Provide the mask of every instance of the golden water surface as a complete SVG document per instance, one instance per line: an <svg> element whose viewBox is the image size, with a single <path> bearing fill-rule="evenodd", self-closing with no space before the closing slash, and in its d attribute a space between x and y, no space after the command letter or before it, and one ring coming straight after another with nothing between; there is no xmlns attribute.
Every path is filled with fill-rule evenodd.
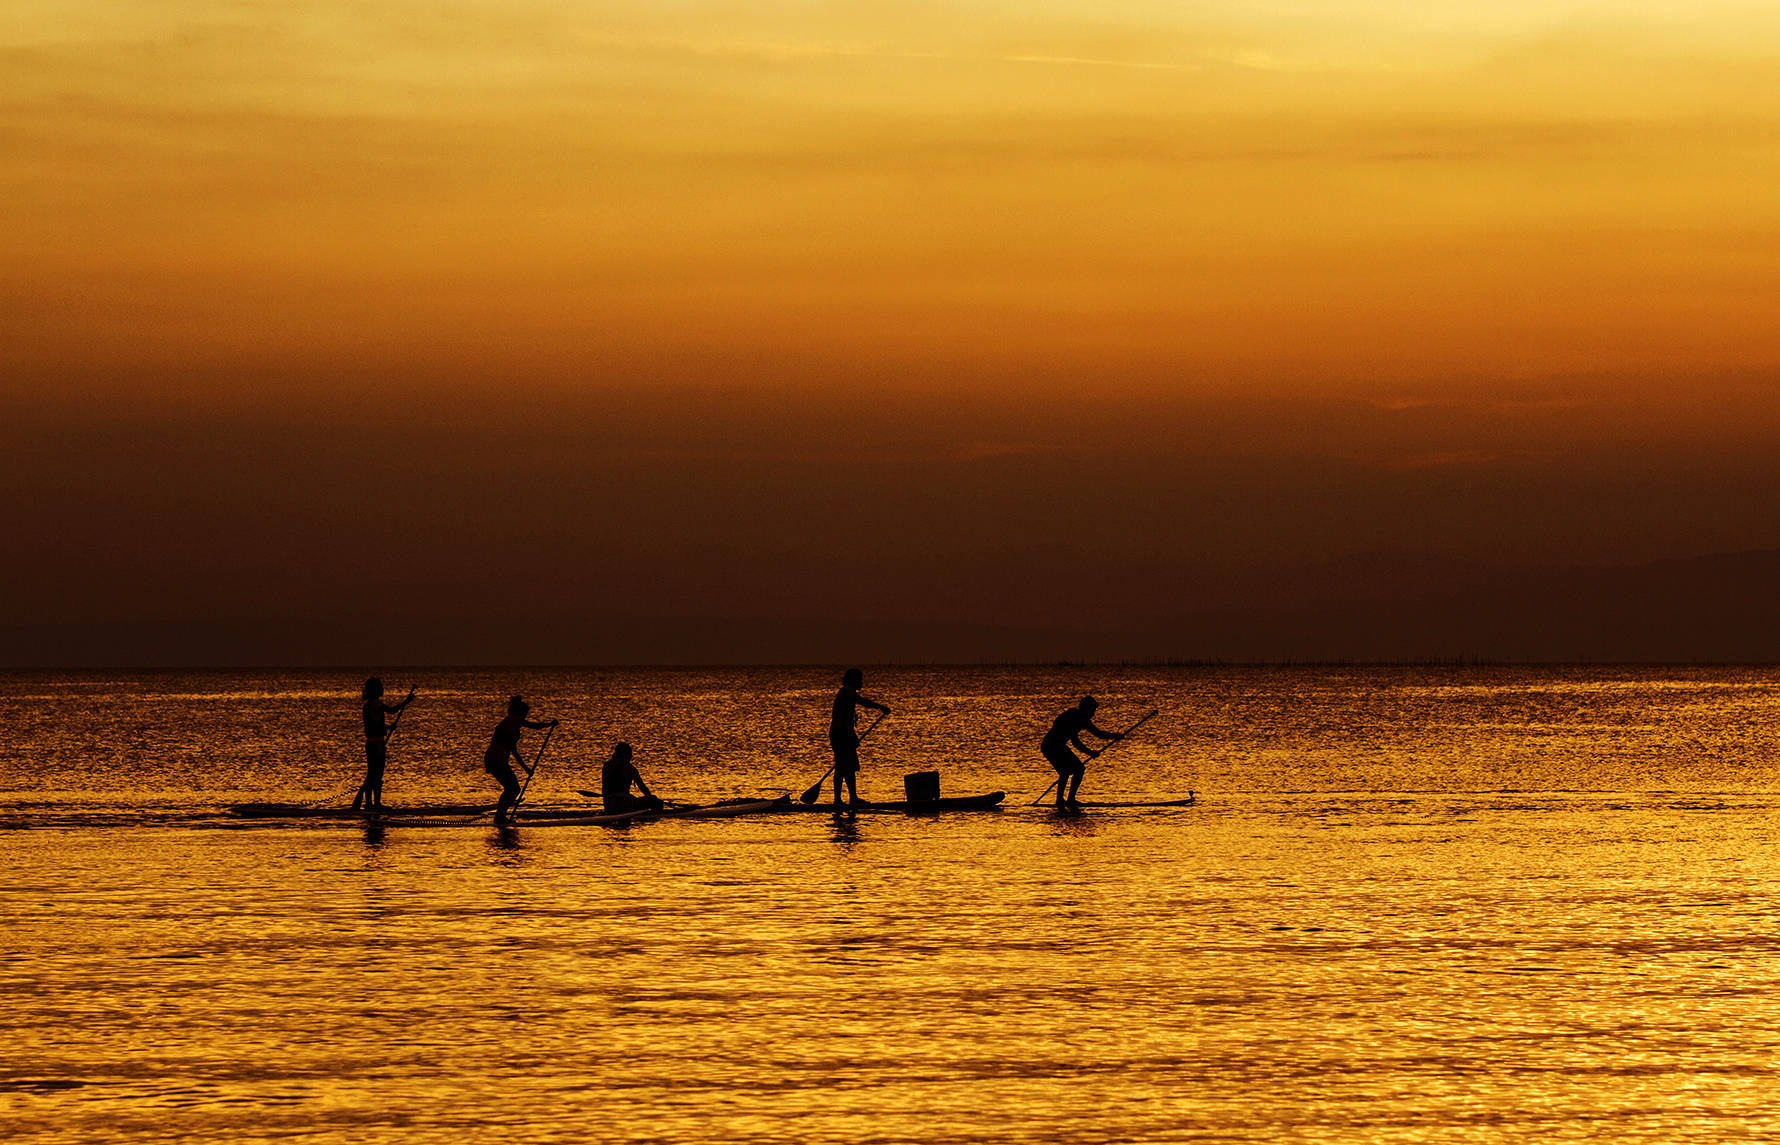
<svg viewBox="0 0 1780 1145"><path fill-rule="evenodd" d="M355 822L247 823L215 813L235 799L324 799L351 782L359 677L349 673L10 676L0 686L12 743L0 757L0 918L0 1121L10 1142L614 1140L627 1141L1720 1141L1771 1137L1780 1105L1773 727L1780 672L1721 669L983 670L870 670L867 687L895 710L864 747L867 793L891 796L903 771L938 765L949 794L1007 789L1003 810L937 817L792 815L547 830L476 823L379 829ZM569 802L614 738L632 739L645 774L664 793L698 799L804 786L818 776L830 669L743 671L387 673L393 690L422 689L391 746L389 800L467 797L489 789L474 763L509 690L564 718L529 798ZM1071 818L1021 806L1051 778L1032 746L1051 715L1088 686L1105 698L1104 727L1160 707L1146 733L1090 767L1090 792L1157 798L1198 790L1194 808L1094 810Z"/></svg>

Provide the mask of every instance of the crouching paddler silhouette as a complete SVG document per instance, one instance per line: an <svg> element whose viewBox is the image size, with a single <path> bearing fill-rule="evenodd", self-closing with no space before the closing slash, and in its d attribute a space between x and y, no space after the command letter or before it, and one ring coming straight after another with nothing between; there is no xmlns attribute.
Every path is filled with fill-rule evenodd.
<svg viewBox="0 0 1780 1145"><path fill-rule="evenodd" d="M1100 729L1092 721L1099 702L1091 695L1086 695L1075 706L1059 714L1041 741L1040 752L1058 772L1055 806L1061 808L1077 805L1076 796L1085 773L1085 759L1077 757L1071 749L1082 752L1086 758L1095 758L1101 752L1085 745L1081 738L1083 734L1092 735L1109 743L1122 739L1127 733L1111 732Z"/></svg>
<svg viewBox="0 0 1780 1145"><path fill-rule="evenodd" d="M554 719L533 721L529 719L530 707L519 695L510 698L505 717L497 724L485 754L484 769L501 784L502 792L495 814L495 822L509 823L512 810L522 796L522 789L510 759L526 771L528 783L543 748L535 753L532 764L527 764L517 747L523 728L552 729L560 722Z"/></svg>

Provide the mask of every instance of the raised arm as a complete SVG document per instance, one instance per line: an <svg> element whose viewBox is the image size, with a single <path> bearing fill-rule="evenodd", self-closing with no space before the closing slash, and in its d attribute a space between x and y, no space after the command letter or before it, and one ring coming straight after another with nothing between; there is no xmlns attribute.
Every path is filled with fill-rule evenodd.
<svg viewBox="0 0 1780 1145"><path fill-rule="evenodd" d="M886 716L890 710L887 706L862 694L858 694L856 698L860 705L873 709Z"/></svg>
<svg viewBox="0 0 1780 1145"><path fill-rule="evenodd" d="M553 727L558 725L559 721L555 719L534 721L530 720L521 721L524 727L535 729L543 729Z"/></svg>

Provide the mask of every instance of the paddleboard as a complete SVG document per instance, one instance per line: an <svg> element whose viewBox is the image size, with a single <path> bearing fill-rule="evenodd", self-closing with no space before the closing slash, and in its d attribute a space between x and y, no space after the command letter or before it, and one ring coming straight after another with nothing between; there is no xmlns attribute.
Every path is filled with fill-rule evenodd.
<svg viewBox="0 0 1780 1145"><path fill-rule="evenodd" d="M809 805L794 802L784 809L789 811L816 812L832 814L849 812L916 814L993 809L1005 799L1005 792L993 792L974 796L943 797L937 800L917 801L864 802L857 804L818 803Z"/></svg>

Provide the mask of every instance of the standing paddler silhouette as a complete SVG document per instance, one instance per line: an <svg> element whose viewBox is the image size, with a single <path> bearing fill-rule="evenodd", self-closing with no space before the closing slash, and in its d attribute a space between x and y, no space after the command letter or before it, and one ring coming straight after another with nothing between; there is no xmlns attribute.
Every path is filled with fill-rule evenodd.
<svg viewBox="0 0 1780 1145"><path fill-rule="evenodd" d="M414 698L413 687L404 699L394 704L383 704L384 686L379 677L367 678L362 690L362 714L365 743L366 771L364 780L353 800L350 809L374 813L382 810L382 787L387 754L387 744L395 729L395 724L385 727L384 716L395 712L399 724L400 714Z"/></svg>
<svg viewBox="0 0 1780 1145"><path fill-rule="evenodd" d="M857 730L857 709L863 707L877 710L880 719L890 712L887 706L860 693L864 683L862 670L854 668L844 672L842 684L833 701L829 737L834 760L834 801L837 808L842 804L843 783L851 806L859 802L856 785L859 766L858 750L862 737Z"/></svg>

